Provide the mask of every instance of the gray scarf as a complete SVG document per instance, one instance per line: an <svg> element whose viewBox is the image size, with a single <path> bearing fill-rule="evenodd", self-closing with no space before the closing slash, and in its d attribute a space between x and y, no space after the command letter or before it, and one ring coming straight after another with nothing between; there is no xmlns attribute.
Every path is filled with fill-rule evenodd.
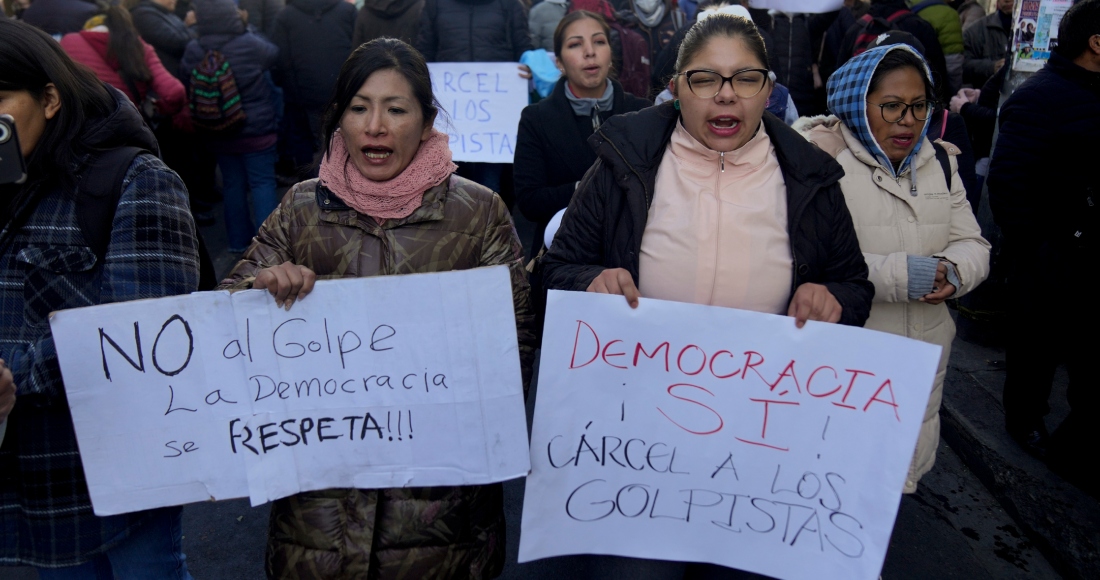
<svg viewBox="0 0 1100 580"><path fill-rule="evenodd" d="M572 107L573 111L577 116L586 117L591 117L594 131L600 124L599 114L605 112L611 111L613 107L614 93L613 86L610 80L607 80L605 92L599 99L576 97L566 82L565 90L565 94Z"/></svg>
<svg viewBox="0 0 1100 580"><path fill-rule="evenodd" d="M634 0L634 13L642 24L648 28L653 28L661 22L666 12L666 5L664 0Z"/></svg>

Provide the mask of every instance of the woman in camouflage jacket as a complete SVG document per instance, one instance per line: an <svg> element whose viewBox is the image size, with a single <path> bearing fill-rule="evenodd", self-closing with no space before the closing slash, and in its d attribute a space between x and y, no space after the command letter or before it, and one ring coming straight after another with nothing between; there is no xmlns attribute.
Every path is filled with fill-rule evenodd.
<svg viewBox="0 0 1100 580"><path fill-rule="evenodd" d="M317 179L296 184L268 219L223 286L230 288L267 288L279 304L288 306L311 290L314 279L438 272L504 264L510 268L524 385L528 382L534 349L527 281L523 271L521 246L505 204L491 190L455 175L446 136L431 129L437 111L427 67L419 53L398 39L379 39L358 47L342 68L323 131L329 145ZM502 485L483 486L375 489L334 489L298 494L273 503L266 560L269 578L493 578L502 571L505 547Z"/></svg>

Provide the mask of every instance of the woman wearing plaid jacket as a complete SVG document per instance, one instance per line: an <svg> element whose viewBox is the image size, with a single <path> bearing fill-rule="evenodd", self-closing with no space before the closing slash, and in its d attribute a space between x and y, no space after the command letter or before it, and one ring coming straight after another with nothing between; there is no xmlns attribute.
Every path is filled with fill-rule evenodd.
<svg viewBox="0 0 1100 580"><path fill-rule="evenodd" d="M13 118L28 171L25 183L0 185L0 391L0 420L6 419L6 434L0 447L0 566L29 565L38 568L39 579L132 578L190 579L181 550L180 507L104 517L94 515L49 323L50 312L71 308L187 293L197 289L199 273L196 234L182 181L155 156L156 141L126 97L95 78L91 71L74 63L51 37L26 24L0 19L0 112ZM106 216L98 226L87 217L90 212ZM90 200L92 190L110 193Z"/></svg>

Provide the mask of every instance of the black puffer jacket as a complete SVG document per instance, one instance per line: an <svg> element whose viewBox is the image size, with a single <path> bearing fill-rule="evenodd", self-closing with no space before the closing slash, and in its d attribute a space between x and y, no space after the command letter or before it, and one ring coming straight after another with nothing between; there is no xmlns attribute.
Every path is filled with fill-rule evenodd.
<svg viewBox="0 0 1100 580"><path fill-rule="evenodd" d="M287 102L301 105L311 109L323 108L331 96L340 68L351 52L356 15L355 6L342 0L291 0L275 20L272 40L279 49L278 73L277 78L284 90Z"/></svg>
<svg viewBox="0 0 1100 580"><path fill-rule="evenodd" d="M354 46L385 36L397 38L409 44L415 44L418 35L421 13L425 4L425 0L366 0L361 8L356 20L353 41Z"/></svg>
<svg viewBox="0 0 1100 580"><path fill-rule="evenodd" d="M768 29L772 37L772 45L769 49L769 61L777 76L777 81L787 87L800 114L810 114L816 111L814 96L814 83L812 69L814 54L809 27L809 15L800 13L792 14L775 12L769 16Z"/></svg>
<svg viewBox="0 0 1100 580"><path fill-rule="evenodd" d="M583 291L599 273L608 268L626 268L637 284L641 243L659 167L679 115L671 102L611 118L588 140L599 156L575 192L550 251L543 257L544 278L547 288ZM788 226L793 261L791 295L804 282L824 284L843 308L841 324L861 326L868 317L874 291L839 184L843 171L838 163L774 116L766 112L762 123L775 148L787 190Z"/></svg>
<svg viewBox="0 0 1100 580"><path fill-rule="evenodd" d="M155 49L157 55L166 69L177 78L181 78L180 61L188 44L193 38L191 32L181 19L172 12L150 0L143 0L131 10L132 19L142 38Z"/></svg>
<svg viewBox="0 0 1100 580"><path fill-rule="evenodd" d="M427 0L421 15L420 28L415 45L428 62L516 62L524 52L532 49L524 9L517 0Z"/></svg>

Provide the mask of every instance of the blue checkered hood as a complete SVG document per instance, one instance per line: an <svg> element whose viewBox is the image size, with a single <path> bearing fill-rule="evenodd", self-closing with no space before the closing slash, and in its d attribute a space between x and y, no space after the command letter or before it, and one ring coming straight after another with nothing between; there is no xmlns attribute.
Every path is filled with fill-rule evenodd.
<svg viewBox="0 0 1100 580"><path fill-rule="evenodd" d="M908 167L919 151L929 124L925 122L916 145L911 153L900 165L896 171L871 133L868 118L867 94L869 85L875 70L885 55L892 50L906 50L917 56L924 64L929 79L931 74L926 63L918 51L905 44L893 44L870 49L852 58L830 76L827 82L828 107L860 141L862 145L892 173L895 179Z"/></svg>

